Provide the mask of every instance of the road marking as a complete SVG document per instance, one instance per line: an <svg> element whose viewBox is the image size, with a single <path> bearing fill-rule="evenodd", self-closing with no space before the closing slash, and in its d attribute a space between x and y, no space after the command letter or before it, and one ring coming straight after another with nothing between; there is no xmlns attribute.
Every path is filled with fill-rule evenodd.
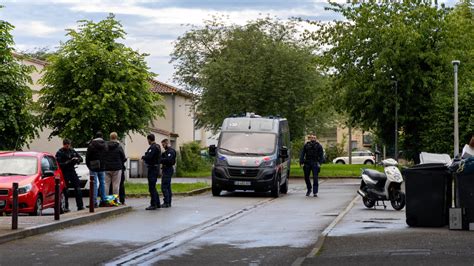
<svg viewBox="0 0 474 266"><path fill-rule="evenodd" d="M200 237L203 235L213 231L219 226L236 220L256 209L269 203L277 199L278 198L271 198L243 208L226 215L217 217L195 226L186 229L151 243L144 247L138 249L105 263L106 266L113 265L149 265L158 261L161 259L160 255L162 255L169 251Z"/></svg>

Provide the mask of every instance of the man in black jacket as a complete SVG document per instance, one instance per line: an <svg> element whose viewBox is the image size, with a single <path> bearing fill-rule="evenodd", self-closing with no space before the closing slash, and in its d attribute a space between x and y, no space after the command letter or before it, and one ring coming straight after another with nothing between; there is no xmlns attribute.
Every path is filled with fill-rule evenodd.
<svg viewBox="0 0 474 266"><path fill-rule="evenodd" d="M110 135L110 141L107 142L107 149L104 153L103 161L104 160L106 174L105 179L105 187L107 191L107 195L119 194L121 174L124 162L127 161L123 149L118 140L118 136L116 132L112 132ZM111 184L112 186L112 190L110 190Z"/></svg>
<svg viewBox="0 0 474 266"><path fill-rule="evenodd" d="M306 196L310 196L311 190L311 183L309 177L312 170L313 173L313 187L312 185L313 192L313 196L317 198L318 188L318 175L320 170L320 166L324 161L324 153L323 149L321 145L317 140L316 135L310 135L309 138L310 141L305 144L301 152L300 157L300 166L303 165L306 187L307 185L307 191Z"/></svg>
<svg viewBox="0 0 474 266"><path fill-rule="evenodd" d="M171 207L171 200L172 196L171 185L171 179L174 171L173 167L176 161L176 152L170 145L168 139L163 139L161 143L165 150L162 155L161 159L162 169L163 174L162 175L161 189L163 194L163 203L162 207L167 208Z"/></svg>
<svg viewBox="0 0 474 266"><path fill-rule="evenodd" d="M159 195L156 189L157 178L160 174L160 168L159 168L161 156L161 150L159 145L155 143L155 138L154 134L148 134L147 138L149 145L150 145L146 152L144 156L142 156L142 161L143 159L148 170L148 183L149 191L151 199L150 202L150 206L145 209L147 210L156 210L157 208L161 208L160 200L159 199Z"/></svg>
<svg viewBox="0 0 474 266"><path fill-rule="evenodd" d="M103 157L107 147L105 142L103 139L103 135L100 131L95 134L95 139L92 140L88 146L86 154L86 164L90 171L90 175L95 176L94 189L94 196L93 200L96 206L98 206L97 202L98 186L98 182L100 189L99 193L101 198L101 205L104 205L105 201L105 167Z"/></svg>
<svg viewBox="0 0 474 266"><path fill-rule="evenodd" d="M79 181L79 178L75 170L75 166L83 161L82 157L71 147L71 141L68 139L63 139L63 147L57 151L56 155L56 159L58 162L61 170L68 185L68 187L72 187L75 191L76 203L78 211L84 209L83 205L82 194ZM69 212L68 192L66 187L65 198L65 212Z"/></svg>

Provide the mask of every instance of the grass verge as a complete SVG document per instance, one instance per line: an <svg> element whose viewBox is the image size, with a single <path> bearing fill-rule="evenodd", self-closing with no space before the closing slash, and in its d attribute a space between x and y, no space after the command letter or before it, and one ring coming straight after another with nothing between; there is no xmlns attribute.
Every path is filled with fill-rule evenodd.
<svg viewBox="0 0 474 266"><path fill-rule="evenodd" d="M208 184L204 182L188 183L174 183L172 182L171 186L173 194L174 193L183 193L192 191L198 189L205 188L209 186ZM126 182L125 185L125 190L127 194L145 194L149 193L147 184L139 183L132 183ZM160 191L161 189L161 185L157 183L157 190Z"/></svg>
<svg viewBox="0 0 474 266"><path fill-rule="evenodd" d="M331 164L323 164L319 176L324 177L353 177L360 176L361 170L363 168L375 169L383 172L383 167L379 166L369 165L355 165L335 164L329 163ZM211 169L192 172L182 172L181 177L207 177L211 176ZM291 166L291 170L290 175L293 177L303 177L304 175L303 168L298 165L293 163Z"/></svg>
<svg viewBox="0 0 474 266"><path fill-rule="evenodd" d="M320 171L319 176L326 177L347 177L360 176L362 167L363 168L375 169L383 172L383 167L379 166L369 165L353 165L331 164L323 164L321 168L321 173ZM291 169L290 176L304 176L303 168L296 164L292 164Z"/></svg>

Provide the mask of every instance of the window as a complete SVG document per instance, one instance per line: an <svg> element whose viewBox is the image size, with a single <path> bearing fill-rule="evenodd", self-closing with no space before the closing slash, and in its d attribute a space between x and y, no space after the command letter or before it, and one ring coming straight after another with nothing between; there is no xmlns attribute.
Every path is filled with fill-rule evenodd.
<svg viewBox="0 0 474 266"><path fill-rule="evenodd" d="M37 173L37 166L38 160L34 157L7 156L9 157L0 157L0 173L7 174L29 175L33 175Z"/></svg>
<svg viewBox="0 0 474 266"><path fill-rule="evenodd" d="M58 168L57 162L56 161L53 157L47 156L47 158L49 162L50 166L50 170L56 171Z"/></svg>
<svg viewBox="0 0 474 266"><path fill-rule="evenodd" d="M50 164L49 160L45 157L44 156L41 160L41 169L43 174L46 171L50 170Z"/></svg>
<svg viewBox="0 0 474 266"><path fill-rule="evenodd" d="M371 146L373 141L373 138L371 134L364 134L363 137L363 145L366 146Z"/></svg>
<svg viewBox="0 0 474 266"><path fill-rule="evenodd" d="M276 134L268 133L239 132L223 132L221 134L220 147L220 152L227 154L239 154L262 155L267 155L272 154L275 150L276 138Z"/></svg>

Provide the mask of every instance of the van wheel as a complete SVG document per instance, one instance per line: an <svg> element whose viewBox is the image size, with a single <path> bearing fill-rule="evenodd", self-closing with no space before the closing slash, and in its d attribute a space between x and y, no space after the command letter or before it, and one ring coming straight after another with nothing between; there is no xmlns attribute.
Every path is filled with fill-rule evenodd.
<svg viewBox="0 0 474 266"><path fill-rule="evenodd" d="M338 164L344 164L346 163L342 160L339 160L335 163Z"/></svg>
<svg viewBox="0 0 474 266"><path fill-rule="evenodd" d="M271 190L271 196L275 198L278 198L280 195L280 185L281 187L280 182L281 182L280 177L277 176L276 179L276 181L273 186Z"/></svg>
<svg viewBox="0 0 474 266"><path fill-rule="evenodd" d="M288 191L288 185L289 179L287 178L285 182L285 183L280 186L280 192L284 194L286 194Z"/></svg>
<svg viewBox="0 0 474 266"><path fill-rule="evenodd" d="M34 211L33 213L30 213L30 216L42 216L43 204L41 196L38 196L38 197L35 204Z"/></svg>
<svg viewBox="0 0 474 266"><path fill-rule="evenodd" d="M216 187L216 185L212 184L212 189L211 187L212 192L212 195L215 196L220 196L222 190Z"/></svg>
<svg viewBox="0 0 474 266"><path fill-rule="evenodd" d="M373 161L369 160L367 160L363 163L366 165L373 165L374 164Z"/></svg>

